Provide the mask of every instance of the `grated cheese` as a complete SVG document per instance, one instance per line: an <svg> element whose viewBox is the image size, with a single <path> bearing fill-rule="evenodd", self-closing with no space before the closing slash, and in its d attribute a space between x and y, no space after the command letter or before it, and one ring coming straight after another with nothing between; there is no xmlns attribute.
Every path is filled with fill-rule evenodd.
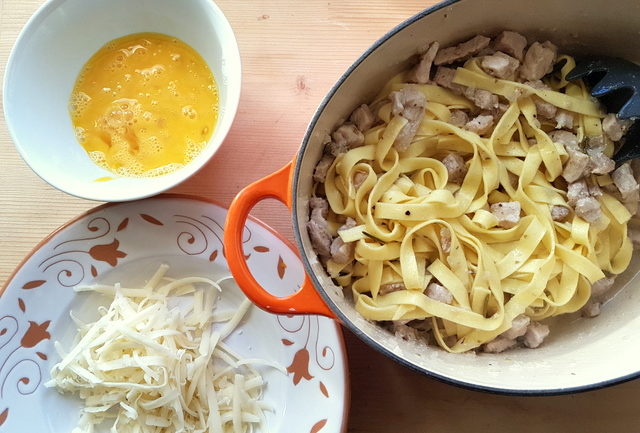
<svg viewBox="0 0 640 433"><path fill-rule="evenodd" d="M265 429L265 411L271 408L261 400L265 382L253 365L266 365L287 373L280 365L267 360L242 358L223 342L236 328L252 305L246 298L234 312L214 312L218 292L222 291L220 283L230 277L214 281L206 278L194 277L172 280L165 277L169 266L163 264L143 288L99 285L76 288L80 292L90 291L114 296L109 308L99 307L100 319L86 325L70 314L79 331L73 346L67 354L58 342L53 345L62 359L51 370L51 379L45 385L57 388L59 392L77 393L85 404L79 422L73 433L93 433L100 424L107 423L112 433L242 433ZM177 298L191 301L185 306L172 306L170 301Z"/></svg>

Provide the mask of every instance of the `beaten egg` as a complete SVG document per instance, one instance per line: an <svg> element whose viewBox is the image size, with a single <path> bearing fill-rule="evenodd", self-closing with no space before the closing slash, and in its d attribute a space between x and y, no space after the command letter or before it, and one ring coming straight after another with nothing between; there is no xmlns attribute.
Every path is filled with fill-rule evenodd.
<svg viewBox="0 0 640 433"><path fill-rule="evenodd" d="M126 36L107 43L84 65L75 84L70 101L70 114L78 140L94 162L106 169L121 176L148 177L166 174L183 166L199 154L211 138L218 114L218 91L214 77L205 61L193 48L176 38L156 33L140 33Z"/></svg>

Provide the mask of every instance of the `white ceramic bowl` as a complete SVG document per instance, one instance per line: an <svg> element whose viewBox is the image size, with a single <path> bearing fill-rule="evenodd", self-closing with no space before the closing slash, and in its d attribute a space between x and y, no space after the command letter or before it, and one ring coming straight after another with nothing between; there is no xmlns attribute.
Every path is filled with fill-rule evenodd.
<svg viewBox="0 0 640 433"><path fill-rule="evenodd" d="M210 0L50 0L38 10L23 29L10 55L5 74L3 99L6 122L10 133L20 154L34 172L51 185L67 193L84 198L103 201L123 201L147 197L168 189L185 180L206 164L221 145L231 126L240 97L241 75L240 56L232 28L219 8ZM158 32L179 38L195 49L206 61L213 73L219 88L219 116L211 139L203 151L191 162L175 172L155 178L128 178L116 176L93 163L75 137L68 109L69 98L79 72L88 59L107 42L121 36L140 32ZM115 179L97 183L95 179L109 175Z"/></svg>

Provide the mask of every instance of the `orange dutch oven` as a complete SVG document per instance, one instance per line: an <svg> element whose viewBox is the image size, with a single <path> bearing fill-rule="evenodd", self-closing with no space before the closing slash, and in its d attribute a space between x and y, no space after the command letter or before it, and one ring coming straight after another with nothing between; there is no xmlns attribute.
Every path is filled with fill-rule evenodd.
<svg viewBox="0 0 640 433"><path fill-rule="evenodd" d="M542 347L534 350L523 348L499 354L451 354L434 347L403 341L357 313L351 301L327 274L312 247L305 226L309 218L308 203L312 190L312 171L323 154L323 139L339 125L360 104L370 101L391 77L411 65L411 59L424 43L436 40L443 46L465 40L477 34L490 34L506 29L524 33L531 40L552 40L564 52L614 55L636 61L640 59L640 2L636 0L536 0L454 0L444 2L409 19L381 38L352 65L329 92L313 117L295 159L280 170L248 186L239 193L230 207L226 223L224 242L229 266L241 289L259 307L276 314L318 314L337 319L365 342L398 362L424 374L465 387L507 394L544 395L582 391L614 384L640 376L640 278L637 274L640 264L635 257L626 274L624 296L618 296L609 303L598 318L588 320L562 319L552 325L552 334ZM307 275L300 291L288 297L276 297L260 286L250 272L242 251L242 232L247 216L255 204L266 198L276 198L291 210L295 238Z"/></svg>

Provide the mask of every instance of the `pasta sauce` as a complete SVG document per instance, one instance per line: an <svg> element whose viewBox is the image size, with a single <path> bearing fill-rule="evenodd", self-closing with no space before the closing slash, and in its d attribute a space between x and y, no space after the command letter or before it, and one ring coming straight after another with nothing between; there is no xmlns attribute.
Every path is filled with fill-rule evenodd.
<svg viewBox="0 0 640 433"><path fill-rule="evenodd" d="M86 63L79 75L71 96L70 113L77 138L94 162L118 175L133 177L148 177L162 175L179 169L199 154L211 137L217 119L218 105L218 92L215 80L207 64L195 50L177 38L155 33L140 33L126 36L107 43Z"/></svg>

